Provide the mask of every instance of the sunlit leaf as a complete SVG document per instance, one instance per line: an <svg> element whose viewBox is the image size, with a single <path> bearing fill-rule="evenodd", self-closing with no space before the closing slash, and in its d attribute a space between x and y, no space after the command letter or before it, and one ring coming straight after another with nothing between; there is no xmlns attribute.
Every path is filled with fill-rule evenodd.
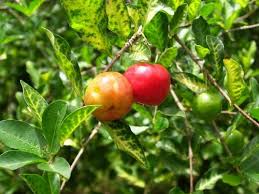
<svg viewBox="0 0 259 194"><path fill-rule="evenodd" d="M240 104L245 100L248 98L249 94L248 89L244 80L244 74L242 68L239 63L238 63L232 59L224 59L224 63L227 73L226 84L226 88L232 101L235 103Z"/></svg>
<svg viewBox="0 0 259 194"><path fill-rule="evenodd" d="M66 75L72 84L73 88L77 95L82 96L82 80L79 67L76 61L72 59L72 55L70 47L66 40L64 39L60 36L52 33L52 32L45 28L43 28L45 31L52 45L55 52L56 57L57 57L59 65L61 69Z"/></svg>
<svg viewBox="0 0 259 194"><path fill-rule="evenodd" d="M200 45L195 45L195 49L198 55L201 59L204 59L210 52L210 50L209 49L204 47Z"/></svg>
<svg viewBox="0 0 259 194"><path fill-rule="evenodd" d="M58 134L61 146L64 142L75 130L82 122L88 120L91 116L95 109L99 107L97 106L89 105L91 106L86 106L78 109L68 115L63 121L61 125L58 130Z"/></svg>
<svg viewBox="0 0 259 194"><path fill-rule="evenodd" d="M158 12L152 19L152 20L145 25L144 29L144 33L149 42L161 50L162 50L166 47L168 40L168 18L166 14L162 12Z"/></svg>
<svg viewBox="0 0 259 194"><path fill-rule="evenodd" d="M174 14L172 19L170 23L170 35L174 35L176 33L179 26L183 20L184 19L187 5L186 4L182 4L182 5L178 7Z"/></svg>
<svg viewBox="0 0 259 194"><path fill-rule="evenodd" d="M45 171L58 173L67 179L69 179L71 172L70 166L68 162L63 158L59 157L57 157L52 163L48 162L42 163L37 165L38 168Z"/></svg>
<svg viewBox="0 0 259 194"><path fill-rule="evenodd" d="M47 103L45 100L39 93L26 83L22 81L21 80L21 84L23 89L23 95L26 103L30 110L36 117L40 122L41 120L42 115L48 104Z"/></svg>
<svg viewBox="0 0 259 194"><path fill-rule="evenodd" d="M31 0L28 6L26 5L24 5L16 3L9 3L11 2L4 3L8 6L26 15L26 16L30 16L33 15L40 6L45 0Z"/></svg>
<svg viewBox="0 0 259 194"><path fill-rule="evenodd" d="M219 77L222 73L222 61L224 57L224 46L221 40L217 37L212 36L208 35L207 37L206 35L206 40L208 47L210 51L210 55L214 64L216 67L216 77Z"/></svg>
<svg viewBox="0 0 259 194"><path fill-rule="evenodd" d="M119 150L126 152L138 161L145 167L147 167L147 161L145 157L143 149L137 138L131 131L129 126L122 122L118 121L114 122L105 123L104 125L106 129L109 133L113 139Z"/></svg>
<svg viewBox="0 0 259 194"><path fill-rule="evenodd" d="M200 93L205 91L209 88L208 87L204 81L192 74L188 73L180 72L182 73L176 73L173 75L173 79L177 80L179 82L184 85L191 90L196 93Z"/></svg>
<svg viewBox="0 0 259 194"><path fill-rule="evenodd" d="M3 168L11 170L15 170L24 166L27 165L43 162L45 162L45 160L36 155L29 153L16 150L11 150L13 151L7 151L0 155L0 167Z"/></svg>
<svg viewBox="0 0 259 194"><path fill-rule="evenodd" d="M199 13L201 4L201 0L191 0L190 4L188 6L188 16L189 20L193 20Z"/></svg>
<svg viewBox="0 0 259 194"><path fill-rule="evenodd" d="M212 172L208 177L204 177L197 182L196 187L195 185L196 190L202 190L200 191L206 190L210 190L214 188L216 183L221 179L222 179L222 174L219 174L215 172Z"/></svg>
<svg viewBox="0 0 259 194"><path fill-rule="evenodd" d="M106 2L106 13L108 17L108 28L113 32L124 37L128 37L131 31L130 24L130 20L126 5L125 6L125 1L121 0L109 0L107 1Z"/></svg>
<svg viewBox="0 0 259 194"><path fill-rule="evenodd" d="M165 49L163 53L159 56L158 63L161 64L167 68L169 68L172 64L178 53L178 48L174 47L170 47L170 48Z"/></svg>
<svg viewBox="0 0 259 194"><path fill-rule="evenodd" d="M27 123L21 121L11 120L3 120L1 121L0 122L0 142L1 142L8 147L22 151L27 152L38 155L39 156L43 156L44 148L45 150L45 145L46 143L44 138L41 134L38 129L32 126Z"/></svg>
<svg viewBox="0 0 259 194"><path fill-rule="evenodd" d="M102 0L61 0L61 4L62 4L67 14L70 26L75 30L80 33L82 39L91 45L99 50L109 52L111 46L107 34L106 30L107 26L105 8L105 2Z"/></svg>
<svg viewBox="0 0 259 194"><path fill-rule="evenodd" d="M66 113L67 107L67 105L65 101L57 100L59 101L55 101L48 106L44 112L42 118L42 130L45 137L47 141L48 145L48 151L51 153L56 153L59 149L59 143L58 130Z"/></svg>

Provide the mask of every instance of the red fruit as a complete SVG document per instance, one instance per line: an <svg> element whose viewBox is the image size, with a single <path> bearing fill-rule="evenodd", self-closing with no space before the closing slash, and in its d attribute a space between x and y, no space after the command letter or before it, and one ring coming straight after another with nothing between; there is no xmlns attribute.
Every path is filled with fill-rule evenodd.
<svg viewBox="0 0 259 194"><path fill-rule="evenodd" d="M132 66L128 68L124 75L129 81L132 87L134 99L136 102L148 105L158 105L162 103L164 101L168 94L170 89L170 75L166 68L165 69L162 65L156 64L152 65L152 64L143 63L139 63Z"/></svg>
<svg viewBox="0 0 259 194"><path fill-rule="evenodd" d="M115 120L119 119L125 115L130 111L133 100L133 94L131 86L127 79L121 74L117 72L104 72L106 73L101 73L94 78L89 84L85 93L84 100L85 105L101 105L101 107L96 110L93 114L99 120L104 121L108 121Z"/></svg>

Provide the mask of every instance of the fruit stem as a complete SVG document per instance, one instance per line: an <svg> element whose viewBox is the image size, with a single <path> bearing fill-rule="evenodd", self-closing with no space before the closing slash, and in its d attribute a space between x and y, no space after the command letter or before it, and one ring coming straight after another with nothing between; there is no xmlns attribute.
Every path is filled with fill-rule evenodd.
<svg viewBox="0 0 259 194"><path fill-rule="evenodd" d="M71 165L70 169L71 171L72 172L79 161L86 148L86 147L88 144L94 137L98 132L99 129L101 125L101 123L99 122L92 131L88 138L84 140L82 144L80 149ZM60 190L61 192L64 188L66 183L66 179L65 181L64 179L60 188Z"/></svg>
<svg viewBox="0 0 259 194"><path fill-rule="evenodd" d="M186 109L181 102L171 86L170 92L172 96L173 97L175 102L178 107L184 114L184 119L187 132L188 136L188 152L189 164L190 174L189 178L190 186L190 193L194 192L193 191L193 158L192 141L192 132L193 130L191 125L187 118L186 111Z"/></svg>
<svg viewBox="0 0 259 194"><path fill-rule="evenodd" d="M115 56L112 60L106 67L104 70L104 72L109 71L113 65L114 65L116 61L120 59L121 55L132 45L134 45L132 44L138 40L138 39L142 34L142 26L140 26L137 31L138 32L134 33L132 37L125 43L124 47L123 47L117 52Z"/></svg>
<svg viewBox="0 0 259 194"><path fill-rule="evenodd" d="M192 52L180 39L176 34L174 37L175 39L181 46L190 56L193 61L198 65L200 69L204 74L207 79L208 80L210 81L213 86L214 84L214 86L228 102L229 104L234 106L244 117L252 123L259 128L259 123L255 120L247 113L241 108L236 104L232 102L230 98L226 92L221 87L216 81L214 78L205 67L202 66L201 62Z"/></svg>

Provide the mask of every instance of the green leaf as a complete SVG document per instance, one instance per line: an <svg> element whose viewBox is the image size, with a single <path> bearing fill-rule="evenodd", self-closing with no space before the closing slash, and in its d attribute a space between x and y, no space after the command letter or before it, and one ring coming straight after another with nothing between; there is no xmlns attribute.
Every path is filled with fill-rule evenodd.
<svg viewBox="0 0 259 194"><path fill-rule="evenodd" d="M45 179L39 175L35 174L21 174L22 179L24 180L33 192L35 194L52 194L50 190L49 186Z"/></svg>
<svg viewBox="0 0 259 194"><path fill-rule="evenodd" d="M46 161L36 155L30 153L18 151L19 150L12 150L10 151L4 152L4 153L0 155L0 166L1 168L5 168L11 170L15 170L22 167L26 165L38 163Z"/></svg>
<svg viewBox="0 0 259 194"><path fill-rule="evenodd" d="M117 146L119 150L126 152L138 161L145 167L147 168L148 166L147 161L145 157L143 149L137 138L131 131L129 126L124 123L120 121L118 121L114 122L104 123L104 125L106 129L109 133Z"/></svg>
<svg viewBox="0 0 259 194"><path fill-rule="evenodd" d="M47 35L52 45L55 52L55 54L58 60L59 65L61 69L66 75L72 84L73 88L77 95L82 96L82 80L79 67L76 61L72 59L72 55L70 47L66 40L64 39L60 36L52 33L52 32L45 28L43 28Z"/></svg>
<svg viewBox="0 0 259 194"><path fill-rule="evenodd" d="M40 83L40 73L34 66L36 65L34 64L30 61L27 61L26 64L26 70L27 72L30 76L34 86L37 88L39 87Z"/></svg>
<svg viewBox="0 0 259 194"><path fill-rule="evenodd" d="M254 62L255 60L255 56L257 48L255 40L254 42L253 40L250 44L249 48L248 49L244 48L242 48L242 50L238 52L238 57L240 58L240 62L241 61L245 71L249 70L249 69Z"/></svg>
<svg viewBox="0 0 259 194"><path fill-rule="evenodd" d="M206 36L210 34L210 31L209 26L205 19L202 17L198 17L200 18L195 19L192 24L192 32L194 33L195 41L196 39L196 44L200 45L204 47L207 47L206 38Z"/></svg>
<svg viewBox="0 0 259 194"><path fill-rule="evenodd" d="M67 179L71 178L70 177L71 171L69 163L63 158L59 157L56 157L53 163L49 163L47 162L39 164L37 166L39 169L44 171L57 173L66 178Z"/></svg>
<svg viewBox="0 0 259 194"><path fill-rule="evenodd" d="M237 175L229 174L225 173L227 174L223 174L222 180L223 182L232 186L237 186L241 184L242 179L241 177Z"/></svg>
<svg viewBox="0 0 259 194"><path fill-rule="evenodd" d="M47 173L46 174L45 180L47 180L49 184L51 192L51 194L59 194L60 192L60 176L56 173L49 172Z"/></svg>
<svg viewBox="0 0 259 194"><path fill-rule="evenodd" d="M179 26L183 20L185 16L186 8L187 4L182 4L182 5L178 7L174 14L172 19L170 23L170 35L172 36L176 33Z"/></svg>
<svg viewBox="0 0 259 194"><path fill-rule="evenodd" d="M129 173L121 168L117 166L116 165L115 169L118 175L118 177L119 177L126 180L128 184L129 182L132 185L136 186L140 188L145 188L145 182L139 178Z"/></svg>
<svg viewBox="0 0 259 194"><path fill-rule="evenodd" d="M31 0L28 6L24 5L21 5L17 3L11 3L7 2L6 5L24 14L29 17L29 16L33 15L40 6L45 0Z"/></svg>
<svg viewBox="0 0 259 194"><path fill-rule="evenodd" d="M44 112L42 118L42 130L45 137L47 141L48 145L48 150L50 153L54 153L54 154L58 152L59 148L58 130L65 116L67 108L67 105L65 101L59 100L57 101L55 101L48 106Z"/></svg>
<svg viewBox="0 0 259 194"><path fill-rule="evenodd" d="M173 61L176 57L178 53L178 48L174 47L169 48L165 49L163 53L159 56L158 63L161 64L167 68L168 68L172 65Z"/></svg>
<svg viewBox="0 0 259 194"><path fill-rule="evenodd" d="M205 91L208 90L208 87L204 81L194 75L190 73L180 72L182 73L175 73L173 77L173 79L174 79L184 85L191 90L196 93L200 93Z"/></svg>
<svg viewBox="0 0 259 194"><path fill-rule="evenodd" d="M169 123L168 119L164 117L160 111L158 111L155 116L153 120L153 126L155 131L159 131L163 129L167 129L169 127Z"/></svg>
<svg viewBox="0 0 259 194"><path fill-rule="evenodd" d="M207 37L206 35L206 40L208 47L210 50L210 55L214 64L216 65L216 76L219 77L222 73L222 61L224 57L224 46L221 40L217 37L212 36L208 35Z"/></svg>
<svg viewBox="0 0 259 194"><path fill-rule="evenodd" d="M204 47L200 45L195 45L195 49L198 55L201 59L204 59L210 52L210 50L209 49Z"/></svg>
<svg viewBox="0 0 259 194"><path fill-rule="evenodd" d="M150 112L149 112L145 106L138 104L134 103L132 107L132 109L133 109L138 112L144 117L150 120L151 121L152 120L152 116Z"/></svg>
<svg viewBox="0 0 259 194"><path fill-rule="evenodd" d="M256 119L259 120L259 107L255 107L257 108L252 108L250 111L251 116Z"/></svg>
<svg viewBox="0 0 259 194"><path fill-rule="evenodd" d="M240 104L249 97L249 94L248 89L244 80L244 74L242 68L239 63L238 63L232 59L224 59L223 61L227 72L226 83L226 88L232 101L235 103Z"/></svg>
<svg viewBox="0 0 259 194"><path fill-rule="evenodd" d="M95 48L99 50L109 52L111 47L107 34L106 29L107 31L107 20L105 10L105 2L102 0L61 0L61 4L62 4L65 10L68 17L69 23L72 28L81 34L82 40L87 42Z"/></svg>
<svg viewBox="0 0 259 194"><path fill-rule="evenodd" d="M26 83L22 81L20 81L23 89L23 93L25 101L30 110L36 117L39 121L41 121L41 117L48 104L47 103L45 100L39 93Z"/></svg>
<svg viewBox="0 0 259 194"><path fill-rule="evenodd" d="M252 94L252 98L254 103L254 107L259 107L259 86L258 82L255 78L251 78L250 81L250 89Z"/></svg>
<svg viewBox="0 0 259 194"><path fill-rule="evenodd" d="M255 178L255 175L257 175L258 180L256 181L259 181L259 148L258 144L257 144L253 151L248 154L247 155L245 159L241 162L240 167L242 172L253 179Z"/></svg>
<svg viewBox="0 0 259 194"><path fill-rule="evenodd" d="M201 0L191 0L191 2L188 7L188 16L189 20L193 20L199 13L201 5Z"/></svg>
<svg viewBox="0 0 259 194"><path fill-rule="evenodd" d="M171 8L165 5L160 3L156 0L152 1L149 1L148 12L147 16L146 17L146 24L150 22L154 17L157 13L162 12L166 14L167 14L168 17L172 16L174 12ZM146 0L142 0L144 1Z"/></svg>
<svg viewBox="0 0 259 194"><path fill-rule="evenodd" d="M196 185L196 190L202 190L200 191L206 190L210 190L214 188L216 183L221 179L222 179L222 175L214 172L212 173L211 173L209 177L207 177L200 179Z"/></svg>
<svg viewBox="0 0 259 194"><path fill-rule="evenodd" d="M58 135L60 142L60 143L62 146L64 142L75 130L82 122L88 120L91 116L94 111L98 108L98 106L90 105L88 106L82 107L69 114L63 121L58 131Z"/></svg>
<svg viewBox="0 0 259 194"><path fill-rule="evenodd" d="M185 194L180 188L176 187L172 189L169 191L169 194Z"/></svg>
<svg viewBox="0 0 259 194"><path fill-rule="evenodd" d="M108 17L108 29L120 36L122 36L126 38L128 37L131 31L130 17L129 16L126 5L124 0L109 0L104 2L106 2L106 13Z"/></svg>
<svg viewBox="0 0 259 194"><path fill-rule="evenodd" d="M43 156L43 153L45 144L45 140L44 138L35 127L32 126L27 123L21 121L11 120L2 120L4 121L0 121L0 142L1 142L8 147L22 151L27 152L38 155L39 156Z"/></svg>
<svg viewBox="0 0 259 194"><path fill-rule="evenodd" d="M150 22L145 25L144 29L144 33L149 42L159 49L159 50L163 50L166 46L168 41L168 18L166 14L162 12L158 12L152 19Z"/></svg>

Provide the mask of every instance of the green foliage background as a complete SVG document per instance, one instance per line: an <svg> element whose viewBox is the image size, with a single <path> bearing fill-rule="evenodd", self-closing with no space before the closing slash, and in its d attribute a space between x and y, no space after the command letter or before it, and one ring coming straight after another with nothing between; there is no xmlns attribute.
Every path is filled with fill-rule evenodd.
<svg viewBox="0 0 259 194"><path fill-rule="evenodd" d="M68 131L63 135L62 141L71 136L59 152L59 142L46 151L45 147L39 150L23 150L26 154L15 151L20 145L10 143L12 139L3 138L4 128L0 128L0 153L11 152L11 156L22 159L34 157L39 166L31 165L12 171L20 166L7 167L8 157L1 155L0 166L0 193L31 193L24 181L37 180L33 184L34 189L39 189L37 184L47 185L49 181L59 187L56 176L70 177L69 173L59 167L67 169L68 165L64 158L71 164L80 148L81 140L90 134L91 130L98 122L93 118L84 121L94 109L77 110L82 106L81 97L89 80L102 71L128 39L136 32L139 26L143 25L143 35L136 44L123 54L113 67L114 71L122 72L135 62L140 61L159 62L169 70L172 76L174 90L187 109L187 117L193 128L192 139L195 193L214 194L252 194L259 193L259 149L258 128L246 120L224 99L223 112L215 120L222 135L226 136L236 129L244 134L246 147L233 156L228 156L215 133L211 122L205 122L191 112L192 100L196 94L209 89L216 92L187 53L175 40L176 33L198 58L204 61L204 65L217 81L228 93L232 101L244 109L255 119L259 120L259 87L258 82L259 68L259 28L241 30L236 28L259 23L259 0L159 0L132 0L128 1L116 0L44 0L21 1L19 5L16 1L2 0L0 4L0 120L13 119L23 121L42 128L43 133L47 140L53 137L57 138L54 133L50 135L53 121L58 127L65 118ZM66 185L63 193L87 193L134 194L143 193L162 194L166 193L173 194L189 193L188 133L185 132L184 114L177 106L170 94L165 102L157 108L135 104L123 123L112 124L108 127L103 125L95 138L91 141ZM28 109L28 100L25 93L27 84L36 89L43 98L35 109ZM131 143L135 146L135 136L141 144L145 154L144 158L141 148L137 147L138 153L128 149L129 155L118 151L117 147L125 151L125 144ZM59 156L54 160L51 169L46 160L41 158L49 153L55 155L57 151ZM114 137L123 137L129 129L124 122L128 124L136 136L129 135L127 141L116 141ZM77 109L73 119L78 119L79 127L70 123L66 116ZM17 124L17 129L30 128L27 124ZM53 117L58 109L64 115L59 118ZM31 104L40 97L32 96ZM46 192L51 188L43 186L42 190ZM148 168L143 168L147 160Z"/></svg>

